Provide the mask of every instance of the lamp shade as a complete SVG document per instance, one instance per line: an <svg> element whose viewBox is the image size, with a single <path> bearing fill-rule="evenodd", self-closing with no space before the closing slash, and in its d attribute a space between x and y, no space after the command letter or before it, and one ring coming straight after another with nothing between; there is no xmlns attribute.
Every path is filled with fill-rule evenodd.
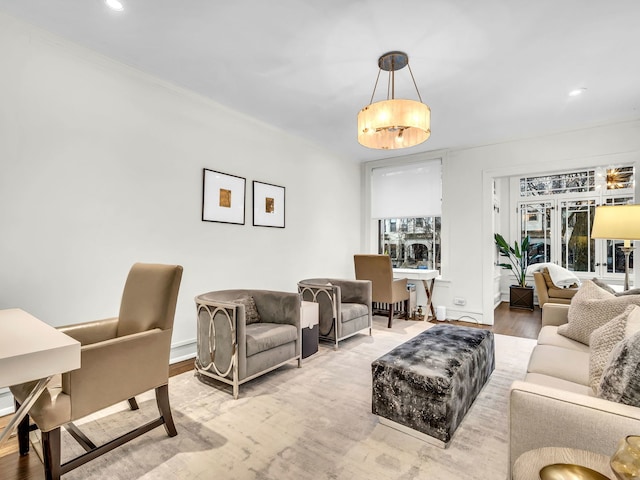
<svg viewBox="0 0 640 480"><path fill-rule="evenodd" d="M594 220L591 232L591 237L595 239L639 240L640 240L640 205L618 205L614 206L602 206L596 207Z"/></svg>
<svg viewBox="0 0 640 480"><path fill-rule="evenodd" d="M430 127L430 108L425 104L418 101L403 99L392 99L373 103L363 108L358 115L358 143L370 148L381 149L394 149L410 147L421 143L427 140L431 134Z"/></svg>

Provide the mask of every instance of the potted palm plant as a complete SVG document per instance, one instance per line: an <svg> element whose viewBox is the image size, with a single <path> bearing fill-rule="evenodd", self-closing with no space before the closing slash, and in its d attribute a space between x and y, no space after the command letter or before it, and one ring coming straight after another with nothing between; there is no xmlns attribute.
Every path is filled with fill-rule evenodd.
<svg viewBox="0 0 640 480"><path fill-rule="evenodd" d="M519 243L515 240L513 246L509 245L507 241L500 234L496 233L494 237L500 256L507 257L510 263L499 263L498 265L505 269L511 270L516 279L517 284L510 286L510 307L517 308L534 309L533 294L533 287L526 285L527 254L530 244L530 240L529 236L525 236Z"/></svg>

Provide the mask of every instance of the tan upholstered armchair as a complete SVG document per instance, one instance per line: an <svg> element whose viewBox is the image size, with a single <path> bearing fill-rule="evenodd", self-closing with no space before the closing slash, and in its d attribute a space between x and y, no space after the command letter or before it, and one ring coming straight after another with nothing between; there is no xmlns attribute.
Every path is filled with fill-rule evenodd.
<svg viewBox="0 0 640 480"><path fill-rule="evenodd" d="M299 368L302 360L301 352L300 296L296 293L261 290L226 290L210 292L195 297L197 309L197 352L195 367L200 379L204 381L208 378L231 385L234 398L238 399L239 385L279 367L292 360L297 360Z"/></svg>
<svg viewBox="0 0 640 480"><path fill-rule="evenodd" d="M59 329L81 343L81 368L64 374L53 381L38 399L18 428L19 451L24 456L29 450L29 416L42 433L42 443L46 479L55 479L93 459L162 424L170 437L177 434L171 414L168 395L169 354L176 303L183 270L181 266L137 263L131 268L124 289L118 317L68 326ZM138 409L135 396L154 388L160 417L102 446L96 446L71 422L127 399L132 409ZM62 425L88 452L61 465L60 448L60 429ZM34 385L30 383L10 387L18 405L24 400Z"/></svg>
<svg viewBox="0 0 640 480"><path fill-rule="evenodd" d="M370 280L372 283L372 302L388 303L389 307L388 329L392 327L392 323L394 312L394 304L398 302L404 302L405 314L408 309L409 292L407 289L407 278L394 280L391 260L388 255L354 254L355 274L357 280Z"/></svg>
<svg viewBox="0 0 640 480"><path fill-rule="evenodd" d="M298 283L298 289L304 301L318 302L319 314L319 334L321 339L330 341L334 343L334 348L338 349L338 342L369 328L369 336L372 332L372 287L370 281L349 280L330 278L304 279Z"/></svg>
<svg viewBox="0 0 640 480"><path fill-rule="evenodd" d="M553 282L549 274L548 270L545 268L540 271L537 271L533 273L536 292L538 297L538 303L541 308L546 303L570 304L571 300L578 290L577 284L575 287L563 288L557 287Z"/></svg>

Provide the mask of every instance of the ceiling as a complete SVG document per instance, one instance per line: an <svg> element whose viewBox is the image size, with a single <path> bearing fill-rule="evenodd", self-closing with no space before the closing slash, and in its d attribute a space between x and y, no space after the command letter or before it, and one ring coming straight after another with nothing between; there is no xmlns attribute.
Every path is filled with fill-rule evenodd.
<svg viewBox="0 0 640 480"><path fill-rule="evenodd" d="M636 0L537 0L395 0L236 0L232 1L190 0L121 0L125 8L122 12L111 11L102 0L0 0L0 11L36 25L114 59L201 94L231 108L319 144L352 161L366 161L444 148L457 148L640 118L640 3ZM420 146L399 150L371 150L359 145L356 138L356 113L369 102L378 71L377 58L389 50L406 51L422 98L432 109L432 137ZM396 73L396 97L418 99L407 68ZM386 96L386 82L381 79L374 102ZM569 90L587 88L582 96L568 97Z"/></svg>

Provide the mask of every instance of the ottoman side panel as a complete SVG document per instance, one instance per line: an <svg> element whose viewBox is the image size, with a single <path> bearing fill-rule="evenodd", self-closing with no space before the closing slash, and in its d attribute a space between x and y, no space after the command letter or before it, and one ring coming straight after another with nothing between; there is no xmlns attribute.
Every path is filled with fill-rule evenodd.
<svg viewBox="0 0 640 480"><path fill-rule="evenodd" d="M480 337L475 337L481 341L462 354L460 366L454 374L452 380L452 391L448 403L447 419L448 431L450 437L454 433L489 378L495 367L494 339L492 332L487 331Z"/></svg>
<svg viewBox="0 0 640 480"><path fill-rule="evenodd" d="M447 405L440 399L448 397L449 386L442 386L434 390L425 388L425 382L416 380L415 375L405 370L376 360L372 365L372 413L431 436L445 442L449 440L447 425L447 418L448 410Z"/></svg>

